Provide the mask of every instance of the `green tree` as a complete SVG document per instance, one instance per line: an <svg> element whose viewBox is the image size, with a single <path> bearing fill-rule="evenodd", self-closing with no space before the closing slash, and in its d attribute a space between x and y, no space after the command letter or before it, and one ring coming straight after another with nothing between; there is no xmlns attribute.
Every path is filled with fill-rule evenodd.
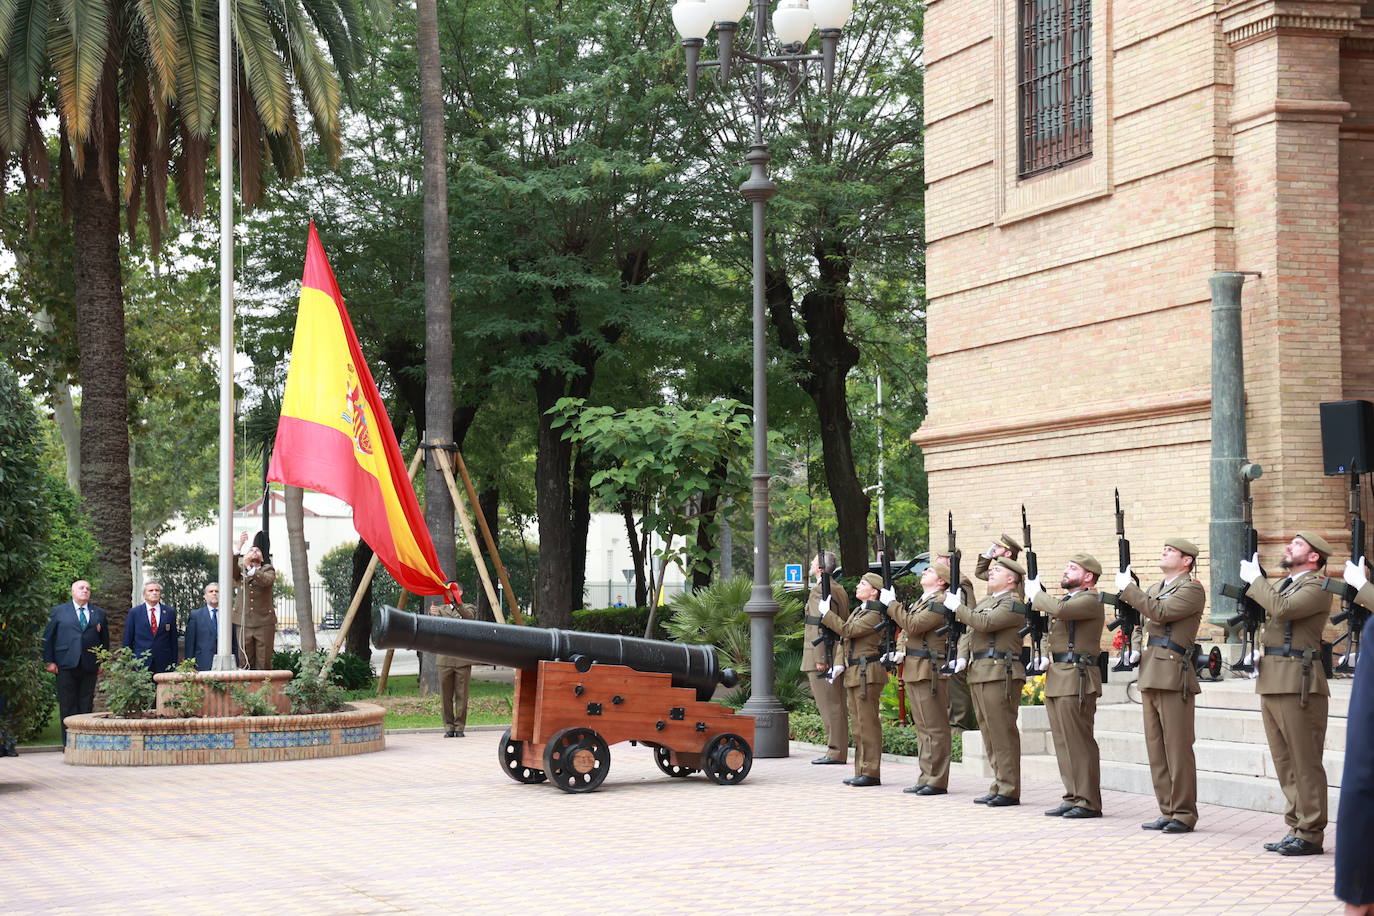
<svg viewBox="0 0 1374 916"><path fill-rule="evenodd" d="M218 83L217 6L190 0L110 2L106 0L73 0L50 9L47 0L5 0L0 5L0 154L16 154L27 181L45 183L50 170L44 126L53 114L58 126L61 185L71 218L78 374L82 390L81 461L82 494L97 531L100 576L107 606L125 608L130 594L131 489L129 463L128 368L120 229L122 216L132 232L143 215L154 250L167 227L167 191L172 180L181 209L198 216L204 205L207 158L214 136ZM259 0L235 0L232 12L236 81L234 138L240 172L242 198L249 206L259 200L268 164L284 179L300 173L302 158L294 92L304 99L322 145L337 150L342 77L345 83L358 57L358 10L353 0L265 5ZM113 637L122 629L122 611L112 614Z"/></svg>
<svg viewBox="0 0 1374 916"><path fill-rule="evenodd" d="M204 588L218 578L218 560L214 554L197 545L169 545L159 548L150 558L150 565L154 578L163 586L163 600L177 609L179 626L184 629L191 611L204 604Z"/></svg>

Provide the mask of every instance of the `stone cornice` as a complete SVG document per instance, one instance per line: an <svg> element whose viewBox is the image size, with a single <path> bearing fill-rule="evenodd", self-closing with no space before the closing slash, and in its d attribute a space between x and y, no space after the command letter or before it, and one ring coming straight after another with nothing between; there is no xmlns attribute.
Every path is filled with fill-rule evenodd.
<svg viewBox="0 0 1374 916"><path fill-rule="evenodd" d="M1351 104L1343 100L1281 99L1271 100L1233 115L1229 122L1233 131L1237 133L1268 120L1340 123L1352 109Z"/></svg>
<svg viewBox="0 0 1374 916"><path fill-rule="evenodd" d="M1131 422L1207 412L1211 409L1210 389L1196 388L1090 405L1069 411L1025 415L1009 419L998 419L938 427L924 427L910 435L910 440L924 448L961 445L1066 430L1079 430L1123 422Z"/></svg>
<svg viewBox="0 0 1374 916"><path fill-rule="evenodd" d="M1226 7L1219 14L1225 39L1233 49L1279 34L1288 35L1314 35L1332 37L1343 36L1359 25L1360 4L1344 2L1284 2L1280 0L1241 0Z"/></svg>

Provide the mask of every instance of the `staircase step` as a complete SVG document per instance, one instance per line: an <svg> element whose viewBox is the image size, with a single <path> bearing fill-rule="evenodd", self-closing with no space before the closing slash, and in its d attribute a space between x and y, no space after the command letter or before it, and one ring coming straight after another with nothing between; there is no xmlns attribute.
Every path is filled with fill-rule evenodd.
<svg viewBox="0 0 1374 916"><path fill-rule="evenodd" d="M1277 779L1277 774L1267 745L1226 741L1198 740L1193 744L1198 771ZM1103 763L1110 761L1137 764L1148 764L1148 752L1144 735L1139 733L1098 731L1096 735ZM1342 750L1328 750L1322 755L1329 785L1339 787L1346 756ZM1052 752L1052 744L1045 749Z"/></svg>
<svg viewBox="0 0 1374 916"><path fill-rule="evenodd" d="M1222 741L1255 744L1267 746L1267 739L1261 715L1257 710L1205 708L1200 707L1195 710L1195 730L1198 741ZM1099 706L1095 717L1095 730L1101 732L1142 732L1142 707L1136 703ZM1326 750L1344 751L1346 742L1346 719L1329 715L1324 746ZM1024 707L1021 711L1024 727L1048 727L1043 709L1027 717L1027 710L1041 709L1037 707Z"/></svg>

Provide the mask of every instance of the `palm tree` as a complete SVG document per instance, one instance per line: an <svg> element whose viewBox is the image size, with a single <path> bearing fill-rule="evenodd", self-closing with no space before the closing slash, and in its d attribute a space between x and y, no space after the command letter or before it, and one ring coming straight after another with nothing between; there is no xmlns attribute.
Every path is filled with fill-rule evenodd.
<svg viewBox="0 0 1374 916"><path fill-rule="evenodd" d="M169 179L184 213L200 217L204 208L208 158L214 139L219 86L216 3L191 0L0 0L0 156L16 155L26 182L46 183L51 171L45 125L56 115L59 177L75 243L73 263L81 390L81 491L99 543L96 574L101 602L113 610L130 605L130 492L127 367L119 244L121 222L133 239L141 221L155 251L166 229ZM303 101L323 148L333 157L339 150L341 96L362 54L358 0L232 0L235 63L233 133L243 204L251 206L259 200L269 165L284 180L298 175L304 166L296 101ZM122 614L114 614L114 636L122 629Z"/></svg>

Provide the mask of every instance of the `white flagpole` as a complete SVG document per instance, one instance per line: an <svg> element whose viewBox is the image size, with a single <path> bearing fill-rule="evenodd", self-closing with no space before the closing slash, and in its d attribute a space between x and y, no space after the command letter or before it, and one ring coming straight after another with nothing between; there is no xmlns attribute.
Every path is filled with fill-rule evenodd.
<svg viewBox="0 0 1374 916"><path fill-rule="evenodd" d="M217 671L238 667L232 652L231 630L234 601L233 577L234 549L233 539L234 427L233 378L234 374L233 181L232 41L231 37L230 0L219 0L219 75L220 229L220 371L219 554L220 612L218 616L217 650L213 665Z"/></svg>

